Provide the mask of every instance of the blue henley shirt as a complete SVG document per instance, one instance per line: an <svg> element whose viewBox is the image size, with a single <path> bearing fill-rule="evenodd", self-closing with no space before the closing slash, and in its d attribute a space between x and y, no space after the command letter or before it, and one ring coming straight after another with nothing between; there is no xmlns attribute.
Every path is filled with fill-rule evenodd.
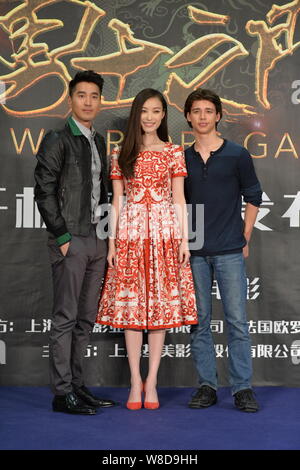
<svg viewBox="0 0 300 470"><path fill-rule="evenodd" d="M219 149L211 153L206 163L202 159L201 155L195 151L194 144L185 151L185 156L188 176L185 180L185 193L186 201L189 205L189 217L192 217L192 230L196 237L202 232L199 224L203 224L202 220L196 221L196 204L204 204L204 243L201 249L193 249L193 243L190 244L191 256L210 256L240 252L247 242L243 234L244 228L244 223L241 215L242 197L246 203L259 207L262 195L261 187L256 175L252 159L246 148L225 139L223 143ZM195 237L190 237L190 242L195 241Z"/></svg>

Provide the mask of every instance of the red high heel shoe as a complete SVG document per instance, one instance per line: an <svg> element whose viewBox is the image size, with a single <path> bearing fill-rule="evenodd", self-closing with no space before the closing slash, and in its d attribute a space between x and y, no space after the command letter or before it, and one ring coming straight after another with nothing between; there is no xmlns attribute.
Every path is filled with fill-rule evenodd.
<svg viewBox="0 0 300 470"><path fill-rule="evenodd" d="M160 406L159 401L153 402L145 401L144 404L144 408L146 409L155 410L153 409L158 409ZM144 393L145 391L145 384L144 382L143 387Z"/></svg>
<svg viewBox="0 0 300 470"><path fill-rule="evenodd" d="M131 402L127 401L126 405L127 409L132 410L138 410L142 408L142 401L136 402ZM141 391L143 394L144 389L144 385L142 382L141 387Z"/></svg>
<svg viewBox="0 0 300 470"><path fill-rule="evenodd" d="M144 404L144 408L147 409L152 409L150 410L158 409L160 406L159 401L155 402L146 402L145 400Z"/></svg>

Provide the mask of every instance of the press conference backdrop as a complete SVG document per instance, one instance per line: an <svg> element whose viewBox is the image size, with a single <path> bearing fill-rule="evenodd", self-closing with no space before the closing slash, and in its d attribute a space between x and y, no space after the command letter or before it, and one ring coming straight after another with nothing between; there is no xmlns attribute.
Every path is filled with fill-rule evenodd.
<svg viewBox="0 0 300 470"><path fill-rule="evenodd" d="M0 385L48 385L49 332L51 327L52 282L46 246L47 233L33 199L35 155L44 133L51 128L61 127L69 113L67 98L68 82L78 70L92 69L104 75L105 80L102 109L96 120L96 128L106 137L109 154L115 144L121 141L132 100L141 89L150 87L162 90L169 104L170 140L185 147L194 141L182 113L185 97L197 87L212 88L222 97L225 114L219 129L221 135L249 148L263 189L263 202L256 222L247 262L248 284L248 311L254 369L253 385L275 385L300 386L299 247L300 209L300 131L299 122L300 98L300 0L272 2L268 0L204 0L195 2L172 0L57 1L51 0L0 1L0 72L1 134L0 209L1 232ZM86 380L88 385L128 386L129 374L122 330L95 325L86 354ZM164 347L159 379L160 386L196 386L197 378L191 356L189 326L168 330ZM218 286L214 283L212 289L214 309L211 327L214 335L220 385L228 385L226 332ZM142 356L143 369L147 368L148 344L145 334Z"/></svg>

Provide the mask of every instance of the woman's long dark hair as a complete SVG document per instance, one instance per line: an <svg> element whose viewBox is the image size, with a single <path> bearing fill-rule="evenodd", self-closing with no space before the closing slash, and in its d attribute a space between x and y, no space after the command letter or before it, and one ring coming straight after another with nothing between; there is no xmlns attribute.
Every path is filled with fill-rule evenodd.
<svg viewBox="0 0 300 470"><path fill-rule="evenodd" d="M147 88L138 93L133 101L125 135L119 157L118 162L122 172L125 177L128 178L133 176L135 163L143 141L142 142L143 131L140 124L142 108L145 102L150 98L155 97L159 98L162 104L164 113L165 113L157 132L158 137L164 142L168 142L167 113L167 104L165 98L160 91L149 88Z"/></svg>

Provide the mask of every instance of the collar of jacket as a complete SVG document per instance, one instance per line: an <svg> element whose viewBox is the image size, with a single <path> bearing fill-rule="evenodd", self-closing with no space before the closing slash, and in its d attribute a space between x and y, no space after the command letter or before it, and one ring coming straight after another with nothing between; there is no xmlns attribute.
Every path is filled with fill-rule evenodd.
<svg viewBox="0 0 300 470"><path fill-rule="evenodd" d="M82 133L74 121L71 116L70 116L67 121L68 124L70 128L73 135L75 136L79 136L83 135Z"/></svg>

